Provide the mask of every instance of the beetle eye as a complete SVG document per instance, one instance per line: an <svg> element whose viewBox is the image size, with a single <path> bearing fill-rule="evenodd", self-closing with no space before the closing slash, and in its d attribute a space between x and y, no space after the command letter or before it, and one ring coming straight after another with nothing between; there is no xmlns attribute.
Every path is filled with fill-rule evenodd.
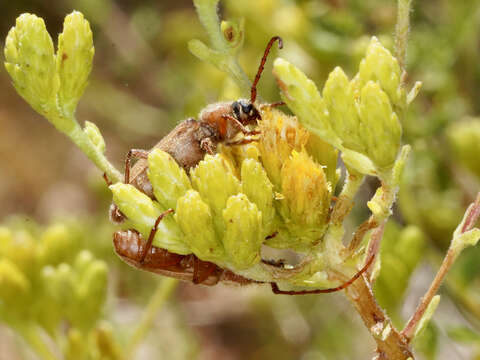
<svg viewBox="0 0 480 360"><path fill-rule="evenodd" d="M232 104L232 108L235 118L238 119L240 118L240 106L239 102L235 101Z"/></svg>
<svg viewBox="0 0 480 360"><path fill-rule="evenodd" d="M248 115L251 115L253 110L253 105L251 104L247 104L249 105L243 105L242 108L243 112Z"/></svg>

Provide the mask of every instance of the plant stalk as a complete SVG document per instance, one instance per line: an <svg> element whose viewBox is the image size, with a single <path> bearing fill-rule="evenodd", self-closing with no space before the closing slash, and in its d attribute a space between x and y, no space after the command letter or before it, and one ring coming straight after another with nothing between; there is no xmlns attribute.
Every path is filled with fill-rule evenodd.
<svg viewBox="0 0 480 360"><path fill-rule="evenodd" d="M398 0L397 19L395 35L395 55L399 63L401 69L405 72L406 64L406 58L408 37L409 29L410 15L410 11L412 0Z"/></svg>
<svg viewBox="0 0 480 360"><path fill-rule="evenodd" d="M381 307L377 303L367 277L363 275L345 290L346 295L352 303L361 317L365 325L373 337L377 344L377 350L378 356L374 359L402 360L413 359L414 357L409 347L407 339L399 332L395 328L391 320L386 315Z"/></svg>
<svg viewBox="0 0 480 360"><path fill-rule="evenodd" d="M435 277L426 293L422 298L414 313L407 323L401 333L410 341L414 337L416 329L433 298L436 294L446 275L462 250L459 251L454 245L454 241L452 240L451 244L443 261ZM478 192L476 202L467 210L466 219L462 227L460 232L457 236L469 231L474 227L480 216L480 194Z"/></svg>
<svg viewBox="0 0 480 360"><path fill-rule="evenodd" d="M39 357L44 360L59 360L51 351L42 338L39 332L39 328L33 324L28 324L28 325L16 327L19 333L26 342Z"/></svg>
<svg viewBox="0 0 480 360"><path fill-rule="evenodd" d="M145 338L152 326L156 315L173 292L178 283L177 279L164 277L166 278L162 278L154 293L151 297L147 306L138 325L130 339L130 340L126 348L126 354L125 359L133 359L134 352L136 348Z"/></svg>
<svg viewBox="0 0 480 360"><path fill-rule="evenodd" d="M109 180L113 183L122 182L123 178L122 174L112 165L101 151L95 147L95 146L81 127L75 119L75 125L72 130L68 133L65 134L72 139L72 140L100 170L106 174Z"/></svg>

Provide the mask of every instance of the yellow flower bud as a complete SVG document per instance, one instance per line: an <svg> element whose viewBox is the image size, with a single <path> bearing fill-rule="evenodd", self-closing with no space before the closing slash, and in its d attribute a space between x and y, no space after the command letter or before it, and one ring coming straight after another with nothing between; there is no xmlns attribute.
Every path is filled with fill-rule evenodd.
<svg viewBox="0 0 480 360"><path fill-rule="evenodd" d="M88 268L95 259L94 259L93 255L90 251L86 250L82 250L76 257L73 265L76 273L81 274L83 274Z"/></svg>
<svg viewBox="0 0 480 360"><path fill-rule="evenodd" d="M92 66L94 51L91 29L88 22L79 11L75 11L65 17L63 28L63 32L58 36L58 49L56 57L56 66L60 81L60 87L58 93L58 101L63 111L66 116L71 116L74 112L78 102L83 94Z"/></svg>
<svg viewBox="0 0 480 360"><path fill-rule="evenodd" d="M305 147L308 153L318 164L322 165L328 181L331 185L332 189L334 189L339 179L340 174L337 170L338 154L338 150L328 143L324 141L314 134L310 134L308 141Z"/></svg>
<svg viewBox="0 0 480 360"><path fill-rule="evenodd" d="M74 290L75 276L70 265L63 263L56 267L48 266L44 267L42 271L42 278L45 288L46 293L55 303L62 315L71 317L70 315L76 305L75 302L75 294Z"/></svg>
<svg viewBox="0 0 480 360"><path fill-rule="evenodd" d="M300 125L295 117L289 116L275 109L271 109L267 107L262 113L262 120L259 124L262 136L258 144L263 165L270 179L275 186L276 190L280 192L281 186L281 170L284 163L288 158L293 150L299 151L306 145L309 138L309 133Z"/></svg>
<svg viewBox="0 0 480 360"><path fill-rule="evenodd" d="M225 225L225 234L223 240L223 245L232 265L238 270L247 269L260 261L260 251L263 240L262 221L262 214L258 209L256 205L250 202L245 194L239 194L230 197L227 202L225 210L223 212L223 217Z"/></svg>
<svg viewBox="0 0 480 360"><path fill-rule="evenodd" d="M243 45L244 35L244 20L241 18L240 22L228 21L221 21L220 28L223 35L229 47L237 52L241 49Z"/></svg>
<svg viewBox="0 0 480 360"><path fill-rule="evenodd" d="M306 241L312 242L319 240L325 229L329 211L331 192L330 184L327 182L325 174L321 166L315 163L308 155L305 151L299 152L293 151L291 156L285 163L282 169L282 193L284 196L282 211L285 217L289 219L286 224L294 234Z"/></svg>
<svg viewBox="0 0 480 360"><path fill-rule="evenodd" d="M17 18L15 27L10 30L7 37L5 45L5 66L12 79L17 92L38 112L45 115L51 111L55 111L56 94L58 89L59 83L58 75L56 74L54 48L52 40L45 27L44 20L32 14L25 13Z"/></svg>
<svg viewBox="0 0 480 360"><path fill-rule="evenodd" d="M253 159L247 159L243 161L241 171L241 179L242 193L246 195L248 199L255 204L262 215L262 233L263 237L270 235L275 231L274 224L275 214L275 210L273 202L274 198L273 186L261 164L257 161Z"/></svg>
<svg viewBox="0 0 480 360"><path fill-rule="evenodd" d="M104 153L105 151L105 142L103 137L99 129L94 123L87 121L85 123L84 131L87 135L90 140L100 153Z"/></svg>
<svg viewBox="0 0 480 360"><path fill-rule="evenodd" d="M240 182L235 176L232 169L232 165L224 158L218 154L214 156L208 155L192 170L190 175L193 187L197 190L203 200L208 205L211 210L216 232L221 237L224 229L221 217L222 212L226 205L228 198L232 195L237 194L240 190Z"/></svg>
<svg viewBox="0 0 480 360"><path fill-rule="evenodd" d="M2 226L0 228L0 257L4 257L8 256L8 255L12 241L12 232L9 228Z"/></svg>
<svg viewBox="0 0 480 360"><path fill-rule="evenodd" d="M71 254L75 251L77 239L70 234L70 230L65 224L55 224L46 229L41 236L38 250L41 263L44 264L56 265L67 260Z"/></svg>
<svg viewBox="0 0 480 360"><path fill-rule="evenodd" d="M313 81L307 78L305 74L293 65L281 58L277 58L274 63L274 67L273 72L276 78L281 91L282 98L288 106L298 117L301 124L324 140L336 147L341 146L341 141L338 137L333 129L329 120L329 114L326 105Z"/></svg>
<svg viewBox="0 0 480 360"><path fill-rule="evenodd" d="M12 305L25 298L30 290L30 283L26 276L22 272L13 262L7 259L0 259L0 299L4 302ZM5 311L10 311L7 307Z"/></svg>
<svg viewBox="0 0 480 360"><path fill-rule="evenodd" d="M159 149L155 149L148 155L148 163L149 167L148 172L148 176L153 188L154 194L158 202L166 209L171 208L175 210L178 198L182 197L191 187L190 181L184 170L178 166L177 162L167 153Z"/></svg>
<svg viewBox="0 0 480 360"><path fill-rule="evenodd" d="M142 234L146 241L157 219L165 209L162 209L160 205L141 192L133 186L128 184L118 183L110 186L113 196L114 202L133 224L135 228ZM171 215L164 217L159 224L155 237L153 241L153 245L180 254L189 254L191 251L184 241L182 231Z"/></svg>
<svg viewBox="0 0 480 360"><path fill-rule="evenodd" d="M97 326L94 331L94 335L96 346L100 355L100 358L105 359L122 359L122 354L123 348L120 347L116 340L116 334L114 326L111 323L104 321Z"/></svg>
<svg viewBox="0 0 480 360"><path fill-rule="evenodd" d="M355 103L353 91L346 75L340 67L336 67L329 75L323 90L323 96L329 112L329 121L334 130L342 142L343 146L357 152L364 153L365 149L360 130L362 126L357 113Z"/></svg>
<svg viewBox="0 0 480 360"><path fill-rule="evenodd" d="M21 229L13 232L11 240L6 246L8 249L4 256L13 262L27 277L34 276L37 270L38 262L38 251L37 242L29 231Z"/></svg>
<svg viewBox="0 0 480 360"><path fill-rule="evenodd" d="M397 60L387 49L383 47L376 37L372 37L364 59L360 63L358 76L355 80L355 87L358 92L370 81L378 82L381 87L387 94L392 104L401 109L405 108L406 104L406 96L405 92L401 86L401 77L402 73Z"/></svg>
<svg viewBox="0 0 480 360"><path fill-rule="evenodd" d="M235 169L232 169L237 177L241 176L240 175L239 168L241 168L241 165L245 159L252 159L259 160L260 155L260 151L258 146L258 142L254 142L239 146L231 146L219 144L217 151L229 162L234 165Z"/></svg>
<svg viewBox="0 0 480 360"><path fill-rule="evenodd" d="M480 162L477 155L480 154L480 119L466 119L460 122L457 122L451 125L446 132L448 136L451 148L452 148L456 158L468 169L480 179Z"/></svg>
<svg viewBox="0 0 480 360"><path fill-rule="evenodd" d="M402 131L400 122L392 108L388 97L378 84L371 81L365 85L361 91L360 102L358 106L359 115L361 120L360 129L361 137L365 147L365 154L375 165L379 170L388 169L393 165L399 151Z"/></svg>
<svg viewBox="0 0 480 360"><path fill-rule="evenodd" d="M199 193L193 190L189 190L185 195L178 200L175 218L185 235L186 241L196 256L203 260L210 261L214 261L222 258L224 254L224 250L222 245L215 232L212 215L209 207L202 199Z"/></svg>
<svg viewBox="0 0 480 360"><path fill-rule="evenodd" d="M114 325L109 322L103 321L100 325L95 328L94 333L95 342L101 359L121 359L122 357L123 348L119 346L121 345L116 341L116 334L115 330Z"/></svg>
<svg viewBox="0 0 480 360"><path fill-rule="evenodd" d="M84 334L79 330L75 328L69 328L66 335L65 354L65 360L79 360L83 359L88 358L88 349L86 349L85 344L86 339Z"/></svg>
<svg viewBox="0 0 480 360"><path fill-rule="evenodd" d="M118 184L111 185L110 188L113 194L113 201L129 220L135 224L136 229L140 231L144 235L148 235L149 231L154 225L157 218L161 215L162 211L159 205L154 202L153 200L130 184L116 183Z"/></svg>
<svg viewBox="0 0 480 360"><path fill-rule="evenodd" d="M99 317L106 299L107 289L107 266L103 261L93 260L89 265L80 275L75 285L76 287L77 304L81 305L76 308L75 318L77 318L76 327L81 328L90 328Z"/></svg>

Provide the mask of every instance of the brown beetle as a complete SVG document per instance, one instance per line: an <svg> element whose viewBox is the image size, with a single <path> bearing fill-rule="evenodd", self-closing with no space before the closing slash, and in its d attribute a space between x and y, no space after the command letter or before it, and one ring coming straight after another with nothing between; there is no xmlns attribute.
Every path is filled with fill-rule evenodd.
<svg viewBox="0 0 480 360"><path fill-rule="evenodd" d="M152 148L162 150L168 153L187 171L195 166L204 158L205 154L214 154L218 143L224 143L228 145L239 145L254 141L247 136L258 135L257 131L248 130L247 126L256 124L261 117L259 112L254 103L257 96L257 85L263 71L268 54L275 41L279 42L279 48L283 47L282 39L277 36L271 38L267 45L251 89L251 95L249 100L241 99L236 101L211 104L201 111L198 120L190 118L177 125L174 129ZM131 265L138 268L185 280L212 285L222 280L242 283L255 282L238 276L211 263L200 260L194 255L182 256L151 245L161 218L174 211L170 209L164 212L157 220L146 243L138 232L132 230L118 231L114 234L114 244L117 254L125 261ZM128 152L125 163L125 183L131 184L150 197L154 199L153 189L147 175L148 164L147 159L150 151L133 149ZM126 218L113 203L110 212L110 218L117 223L123 222ZM241 132L245 137L235 142L234 138ZM131 161L135 158L139 159L131 168ZM278 106L284 104L280 102L269 106Z"/></svg>
<svg viewBox="0 0 480 360"><path fill-rule="evenodd" d="M160 149L168 153L187 171L194 167L204 158L205 154L215 154L217 143L224 143L228 145L239 145L254 141L247 136L257 135L257 131L248 130L247 126L256 124L261 118L260 113L255 105L257 94L257 85L263 70L269 52L274 42L278 40L279 48L283 47L281 37L275 36L268 43L255 78L251 88L251 95L249 100L242 99L232 102L226 102L211 104L201 111L198 120L191 118L184 121L175 128L151 149ZM258 282L235 274L229 270L220 267L213 263L201 260L193 254L185 255L176 254L152 245L159 224L162 219L174 211L170 208L158 217L152 229L146 242L136 230L115 231L113 240L116 253L127 263L139 269L203 285L214 285L220 282L236 283L241 285ZM148 164L147 159L150 151L133 149L128 152L125 163L125 183L132 185L155 200L152 187L147 175ZM287 294L292 295L314 293L327 293L341 290L348 286L360 276L372 263L373 257L357 274L348 281L336 288L319 290L297 292L291 291L281 291L275 283L271 283L272 291L276 294ZM126 218L113 203L109 214L113 222L121 223ZM234 138L241 132L245 137L235 142ZM282 101L267 106L276 106L283 105ZM131 168L131 161L135 158L139 159Z"/></svg>
<svg viewBox="0 0 480 360"><path fill-rule="evenodd" d="M168 153L187 171L198 164L204 157L206 153L215 154L217 143L224 143L228 145L239 145L254 141L247 137L237 141L233 140L237 134L242 133L246 136L258 135L257 131L249 131L246 126L256 125L261 116L254 103L257 96L257 85L264 67L269 52L274 42L278 40L279 48L283 47L282 39L276 36L271 38L266 48L254 81L251 88L251 96L249 100L242 99L231 102L222 102L209 105L199 113L199 120L190 118L177 125L171 132L155 145L152 149L160 149ZM149 196L154 199L153 191L147 175L147 158L150 151L133 149L128 152L125 164L125 183L130 183ZM131 169L130 166L132 158L140 158ZM284 103L276 103L270 105L277 106Z"/></svg>

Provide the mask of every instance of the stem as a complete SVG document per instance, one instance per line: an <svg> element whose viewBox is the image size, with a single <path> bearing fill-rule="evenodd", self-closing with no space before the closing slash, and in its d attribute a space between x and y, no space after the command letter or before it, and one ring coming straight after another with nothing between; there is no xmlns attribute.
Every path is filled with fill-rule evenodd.
<svg viewBox="0 0 480 360"><path fill-rule="evenodd" d="M360 225L355 232L353 237L348 247L348 249L349 253L353 253L357 248L360 244L363 239L363 238L368 231L378 226L378 224L375 220L373 216L371 216L371 217Z"/></svg>
<svg viewBox="0 0 480 360"><path fill-rule="evenodd" d="M454 263L457 254L455 252L451 247L447 253L444 259L440 268L426 293L422 298L415 312L409 320L406 325L402 331L402 333L409 341L412 339L418 324L423 316L433 298L436 294L448 271Z"/></svg>
<svg viewBox="0 0 480 360"><path fill-rule="evenodd" d="M332 212L331 219L332 226L339 226L343 221L350 211L353 206L353 201L354 197L364 180L365 176L361 175L358 173L350 173L347 171L345 183L334 207Z"/></svg>
<svg viewBox="0 0 480 360"><path fill-rule="evenodd" d="M362 242L363 238L368 231L374 229L369 246L369 252L368 257L374 253L378 252L383 234L383 228L391 214L391 209L395 200L398 190L397 186L392 185L396 180L394 179L393 181L383 182L381 188L377 189L377 191L382 190L383 192L380 199L377 199L377 193L374 196L371 201L376 203L377 211L372 214L369 219L362 223L357 229L347 249L347 255L353 254L354 252Z"/></svg>
<svg viewBox="0 0 480 360"><path fill-rule="evenodd" d="M395 55L397 59L402 70L405 71L406 65L406 57L408 37L410 15L410 11L412 0L398 0L397 16L397 20L395 38Z"/></svg>
<svg viewBox="0 0 480 360"><path fill-rule="evenodd" d="M248 77L238 63L236 50L230 47L221 30L220 21L217 12L217 8L219 0L194 0L194 4L198 14L198 16L208 35L213 48L211 56L203 59L209 61L232 78L245 96L250 93L251 83Z"/></svg>
<svg viewBox="0 0 480 360"><path fill-rule="evenodd" d="M145 337L148 332L151 328L155 318L155 316L172 293L178 283L178 280L171 278L163 278L160 282L154 293L151 297L139 323L128 343L126 349L126 354L125 358L128 359L134 358L133 354L137 346Z"/></svg>
<svg viewBox="0 0 480 360"><path fill-rule="evenodd" d="M95 146L77 122L74 120L75 124L72 130L65 134L86 154L86 155L102 172L106 173L110 181L114 183L118 182L122 182L122 174L110 163L102 152L98 149Z"/></svg>
<svg viewBox="0 0 480 360"><path fill-rule="evenodd" d="M58 360L57 358L51 351L45 343L39 333L39 328L33 324L29 324L25 326L17 327L18 332L28 344L35 352L38 356L45 360Z"/></svg>
<svg viewBox="0 0 480 360"><path fill-rule="evenodd" d="M352 209L354 203L353 199L359 188L363 182L365 176L355 172L350 173L347 171L345 183L332 211L331 217L328 228L324 236L324 241L317 247L319 254L326 252L332 263L343 263L343 258L339 256L340 252L343 252L344 248L342 241L345 231L343 224L343 222Z"/></svg>
<svg viewBox="0 0 480 360"><path fill-rule="evenodd" d="M368 246L367 256L366 258L368 259L372 257L374 257L375 258L378 253L380 249L380 244L383 237L385 227L386 223L386 220L378 226L372 233L370 242ZM367 270L366 274L369 279L372 272L373 266Z"/></svg>
<svg viewBox="0 0 480 360"><path fill-rule="evenodd" d="M411 357L413 359L413 355L409 348L407 340L403 335L396 330L391 321L385 314L381 308L377 303L370 285L365 274L345 290L346 295L353 304L361 317L365 325L369 330L376 342L378 347L377 349L378 357L375 359L402 360L406 360Z"/></svg>
<svg viewBox="0 0 480 360"><path fill-rule="evenodd" d="M419 323L433 298L437 292L447 273L464 247L459 248L455 246L455 237L454 237L443 261L435 277L426 293L422 298L414 313L407 323L405 327L402 331L402 333L409 341L413 338L416 329ZM462 234L472 230L480 215L480 193L478 193L476 201L468 208L464 217L464 221L459 233L455 232L456 236L460 236Z"/></svg>
<svg viewBox="0 0 480 360"><path fill-rule="evenodd" d="M228 52L228 48L221 32L220 27L217 11L217 8L219 0L194 0L194 5L197 11L199 19L206 31L214 48L220 51Z"/></svg>

